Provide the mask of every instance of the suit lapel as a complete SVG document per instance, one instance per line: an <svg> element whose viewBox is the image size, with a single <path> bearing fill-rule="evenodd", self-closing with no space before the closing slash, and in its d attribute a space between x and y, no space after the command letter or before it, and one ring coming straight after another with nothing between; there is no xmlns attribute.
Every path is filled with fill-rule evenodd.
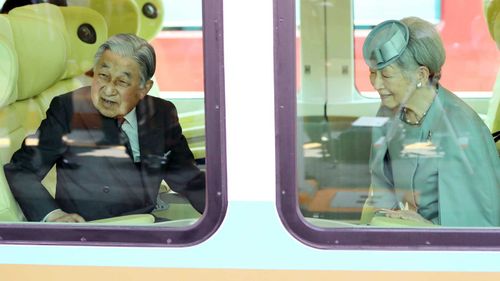
<svg viewBox="0 0 500 281"><path fill-rule="evenodd" d="M158 167L154 168L150 161L158 160L156 156L163 156L165 146L164 141L165 128L164 119L157 115L155 108L154 100L147 95L138 105L136 108L136 114L138 126L138 135L141 163L141 167L140 171L143 184L148 188L144 188L144 195L150 200L155 201L160 183L162 172Z"/></svg>
<svg viewBox="0 0 500 281"><path fill-rule="evenodd" d="M165 126L163 118L156 118L156 112L153 99L147 96L137 105L136 114L138 126L138 136L141 159L148 157L148 155L156 155L163 154L164 146L163 142L164 138L164 130Z"/></svg>

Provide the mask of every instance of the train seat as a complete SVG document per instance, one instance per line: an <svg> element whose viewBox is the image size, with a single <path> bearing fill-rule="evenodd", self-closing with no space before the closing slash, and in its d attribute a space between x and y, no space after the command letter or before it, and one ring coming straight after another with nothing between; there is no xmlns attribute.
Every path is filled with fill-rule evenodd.
<svg viewBox="0 0 500 281"><path fill-rule="evenodd" d="M17 98L17 84L16 84L18 72L18 65L17 56L15 52L14 41L10 23L6 16L0 15L0 57L2 57L2 62L0 65L0 89L2 94L0 94L0 105L5 105L14 102Z"/></svg>
<svg viewBox="0 0 500 281"><path fill-rule="evenodd" d="M153 40L158 33L160 32L163 26L163 22L164 10L163 1L159 0L136 0L135 2L139 9L140 28L137 35L149 41Z"/></svg>
<svg viewBox="0 0 500 281"><path fill-rule="evenodd" d="M80 6L89 8L97 12L103 16L107 24L108 36L111 36L120 33L129 33L138 34L139 30L141 27L140 22L139 9L134 0L109 0L105 1L99 0L67 0L68 6Z"/></svg>
<svg viewBox="0 0 500 281"><path fill-rule="evenodd" d="M488 29L491 36L496 42L499 49L500 49L500 0L485 0L484 3L484 11L488 26Z"/></svg>
<svg viewBox="0 0 500 281"><path fill-rule="evenodd" d="M26 136L33 134L43 118L52 98L56 96L73 90L83 86L78 76L93 65L93 55L100 43L104 42L107 36L107 29L104 19L96 12L90 9L82 7L60 7L50 4L38 4L19 7L10 11L8 15L0 15L0 72L2 73L0 87L0 162L2 166L9 161L13 153L20 147L23 140ZM0 221L17 221L25 219L11 193L2 169L0 169ZM55 183L55 176L52 171L44 180L44 184L50 192L54 195ZM36 138L28 138L28 142L32 141L36 142Z"/></svg>
<svg viewBox="0 0 500 281"><path fill-rule="evenodd" d="M0 164L2 165L9 162L12 155L19 147L22 140L26 136L26 131L22 126L18 115L13 107L8 106L0 108ZM11 192L6 180L2 168L0 171L0 221L16 221L23 220L24 216L21 211ZM0 90L3 94L3 89Z"/></svg>
<svg viewBox="0 0 500 281"><path fill-rule="evenodd" d="M195 159L199 160L204 159L206 155L205 146L205 119L204 110L197 110L195 111L191 111L179 114L179 121L181 125L183 134L184 135L193 154Z"/></svg>
<svg viewBox="0 0 500 281"><path fill-rule="evenodd" d="M107 24L109 36L120 33L132 33L150 41L159 33L163 25L163 18L164 12L163 1L159 0L112 0L108 1L96 0L67 0L68 6L82 6L90 8L100 13L105 19Z"/></svg>

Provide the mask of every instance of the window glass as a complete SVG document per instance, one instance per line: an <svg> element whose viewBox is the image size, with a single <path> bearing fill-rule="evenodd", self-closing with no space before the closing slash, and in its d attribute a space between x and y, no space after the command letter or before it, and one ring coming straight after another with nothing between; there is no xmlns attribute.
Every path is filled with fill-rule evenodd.
<svg viewBox="0 0 500 281"><path fill-rule="evenodd" d="M214 150L214 155L221 155L220 138L223 133L219 123L205 120L220 120L222 98L221 60L222 40L215 40L217 26L211 25L202 31L202 8L208 17L220 17L221 1L154 1L69 1L48 1L61 5L45 4L24 5L14 1L2 1L5 12L0 19L2 68L5 73L16 73L6 77L2 92L7 94L0 98L0 158L3 169L0 173L0 221L8 224L0 225L2 241L19 241L19 229L10 225L24 224L23 241L46 241L76 243L90 243L170 245L192 244L207 238L217 227L224 213L225 191L221 190L222 168L220 161L206 158L206 149ZM204 70L211 72L212 82L204 84ZM104 227L109 231L105 238L98 232ZM31 42L37 45L37 50L21 42ZM213 105L214 111L205 111L205 104ZM35 65L53 65L49 70ZM173 7L180 13L172 14L169 7ZM44 55L33 58L34 51ZM211 146L207 146L207 139L211 140ZM59 231L69 229L79 231Z"/></svg>
<svg viewBox="0 0 500 281"><path fill-rule="evenodd" d="M375 8L370 1L297 1L291 12L283 2L278 1L279 19L296 16L295 32L282 26L278 30L278 46L284 46L287 38L297 42L295 58L278 52L277 63L282 67L287 59L296 62L294 77L286 71L277 72L278 167L280 181L279 202L286 225L304 241L319 247L348 245L381 246L422 245L413 238L427 239L425 245L443 245L466 246L493 243L490 238L464 245L446 235L421 235L427 233L444 233L443 229L467 228L482 238L481 229L500 227L500 160L492 135L498 125L493 121L498 105L494 84L497 77L500 55L489 33L481 1L423 1L416 7L399 3L404 1L378 1ZM289 135L281 127L296 116L295 148L285 143ZM296 149L296 165L292 167L286 161L287 149ZM296 78L296 93L292 93L284 84ZM287 94L296 96L296 107L288 103ZM296 179L291 182L287 177L290 171L296 171ZM425 55L424 49L433 43L435 47ZM317 231L311 225L330 230ZM286 32L295 33L293 38L286 37ZM424 40L423 46L415 47L419 40ZM488 97L483 99L469 99L465 97ZM359 92L371 92L363 97ZM385 20L396 20L379 25ZM295 217L298 203L299 215ZM296 190L287 189L291 184ZM363 44L367 58L363 56ZM418 17L400 20L410 16Z"/></svg>

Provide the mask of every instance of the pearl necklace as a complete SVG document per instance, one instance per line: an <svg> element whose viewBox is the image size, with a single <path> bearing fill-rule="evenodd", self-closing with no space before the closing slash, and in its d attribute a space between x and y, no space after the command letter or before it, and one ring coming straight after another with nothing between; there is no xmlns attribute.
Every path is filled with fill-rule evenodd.
<svg viewBox="0 0 500 281"><path fill-rule="evenodd" d="M407 117L408 115L408 108L406 107L402 107L400 115L400 119L404 122L410 125L414 125L416 126L420 125L427 114L435 99L438 93L438 91L436 88L435 94L432 100L427 109L422 115L419 119L416 114L414 114L416 119L418 119L414 122L413 122Z"/></svg>
<svg viewBox="0 0 500 281"><path fill-rule="evenodd" d="M430 108L430 105L429 108L423 113L421 118L418 118L416 114L414 114L416 119L418 119L414 122L413 122L407 117L408 115L408 109L407 107L403 107L401 111L400 118L401 120L410 125L420 125L427 113Z"/></svg>

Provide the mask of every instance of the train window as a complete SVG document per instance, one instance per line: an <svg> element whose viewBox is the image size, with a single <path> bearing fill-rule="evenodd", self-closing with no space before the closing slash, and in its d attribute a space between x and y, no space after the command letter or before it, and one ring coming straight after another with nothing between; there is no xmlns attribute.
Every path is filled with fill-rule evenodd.
<svg viewBox="0 0 500 281"><path fill-rule="evenodd" d="M490 35L481 2L444 0L418 2L418 7L411 1L363 1L309 0L287 1L275 0L275 84L276 94L277 204L282 220L291 233L306 244L321 248L380 248L498 248L500 220L500 158L492 136L500 125L495 119L498 106L499 87L494 88L500 56ZM422 46L432 45L431 57L422 58ZM368 96L358 94L362 90L368 92ZM418 48L419 40L427 40Z"/></svg>
<svg viewBox="0 0 500 281"><path fill-rule="evenodd" d="M224 126L220 121L224 115L222 44L222 0L194 1L158 0L148 1L88 1L70 0L37 4L0 0L3 6L0 22L0 72L4 73L0 79L0 155L2 169L0 173L0 242L5 243L97 245L178 246L192 245L204 241L220 226L226 210ZM176 19L182 9L191 11ZM170 6L175 7L178 14L172 16Z"/></svg>

